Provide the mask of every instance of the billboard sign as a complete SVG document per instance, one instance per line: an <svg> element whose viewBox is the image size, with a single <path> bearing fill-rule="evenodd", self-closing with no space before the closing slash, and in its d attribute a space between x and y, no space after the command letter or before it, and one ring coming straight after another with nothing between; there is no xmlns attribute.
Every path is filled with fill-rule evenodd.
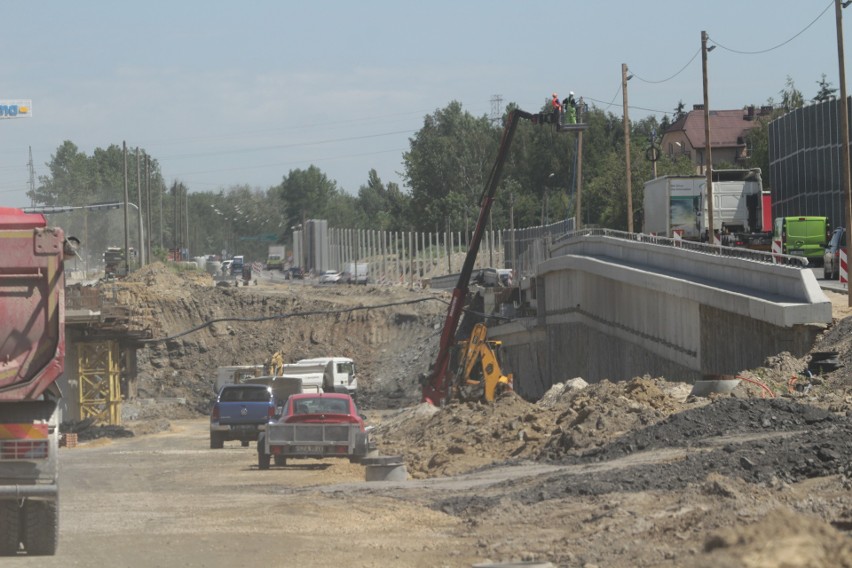
<svg viewBox="0 0 852 568"><path fill-rule="evenodd" d="M32 101L28 99L0 99L0 119L6 119L32 117Z"/></svg>

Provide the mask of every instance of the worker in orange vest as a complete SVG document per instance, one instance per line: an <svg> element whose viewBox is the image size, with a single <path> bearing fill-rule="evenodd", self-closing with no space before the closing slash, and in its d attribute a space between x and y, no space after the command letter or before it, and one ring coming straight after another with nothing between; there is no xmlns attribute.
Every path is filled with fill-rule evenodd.
<svg viewBox="0 0 852 568"><path fill-rule="evenodd" d="M557 93L553 93L551 102L552 106L552 110L555 120L553 121L560 125L562 121L561 119L562 113L563 108L558 96Z"/></svg>

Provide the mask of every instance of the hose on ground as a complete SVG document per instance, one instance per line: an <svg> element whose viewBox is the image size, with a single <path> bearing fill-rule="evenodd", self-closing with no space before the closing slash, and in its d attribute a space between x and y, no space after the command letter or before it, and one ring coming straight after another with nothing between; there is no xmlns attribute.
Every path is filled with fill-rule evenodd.
<svg viewBox="0 0 852 568"><path fill-rule="evenodd" d="M743 375L738 375L738 379L754 384L759 387L764 391L769 394L770 398L775 398L775 394L773 392L768 386L761 382L755 379L752 379ZM765 395L762 394L762 398L765 398Z"/></svg>

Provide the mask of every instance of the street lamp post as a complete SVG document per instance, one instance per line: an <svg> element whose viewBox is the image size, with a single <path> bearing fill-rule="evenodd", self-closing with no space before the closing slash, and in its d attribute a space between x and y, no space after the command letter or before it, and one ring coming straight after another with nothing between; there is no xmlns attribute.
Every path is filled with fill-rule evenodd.
<svg viewBox="0 0 852 568"><path fill-rule="evenodd" d="M702 30L701 35L702 65L705 132L705 163L706 185L706 205L708 217L708 239L711 244L716 244L714 225L714 206L712 186L712 161L710 131L707 61L707 53L716 47L715 46L707 47L708 34Z"/></svg>
<svg viewBox="0 0 852 568"><path fill-rule="evenodd" d="M624 126L625 148L626 172L627 213L628 217L627 221L628 233L634 233L633 221L632 188L631 169L630 144L630 129L628 111L627 81L631 79L633 75L628 75L627 64L622 64L622 81L623 103L623 118Z"/></svg>

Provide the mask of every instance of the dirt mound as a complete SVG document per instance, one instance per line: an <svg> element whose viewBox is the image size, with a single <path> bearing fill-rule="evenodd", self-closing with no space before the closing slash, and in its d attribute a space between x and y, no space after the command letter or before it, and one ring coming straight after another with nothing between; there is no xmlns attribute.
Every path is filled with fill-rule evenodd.
<svg viewBox="0 0 852 568"><path fill-rule="evenodd" d="M525 401L510 391L499 397L492 403L454 402L439 409L425 403L385 418L377 427L376 434L381 453L391 455L403 455L409 474L414 478L451 475L472 470L491 463L511 458L520 459L534 457L550 433L556 413Z"/></svg>
<svg viewBox="0 0 852 568"><path fill-rule="evenodd" d="M539 403L529 403L511 392L499 397L493 404L456 402L439 409L423 405L403 411L384 420L376 429L382 453L404 455L409 472L414 478L441 476L470 471L496 461L530 459L536 459L543 455L553 456L569 449L574 451L600 446L617 437L646 425L653 424L682 409L707 403L699 399L686 402L691 387L681 383L669 383L660 378L640 377L624 383L603 382L590 385L571 381L553 386Z"/></svg>
<svg viewBox="0 0 852 568"><path fill-rule="evenodd" d="M724 398L704 406L683 411L649 427L634 431L601 448L592 449L580 455L563 456L560 462L576 464L616 460L635 453L676 448L699 448L703 450L670 463L635 466L627 477L621 472L597 475L593 482L566 481L558 484L558 493L598 494L628 488L632 490L680 489L712 472L754 483L793 483L809 478L839 475L852 479L852 468L847 459L852 453L852 418L834 414L818 408L782 399L748 399ZM542 457L552 458L554 454L552 446Z"/></svg>
<svg viewBox="0 0 852 568"><path fill-rule="evenodd" d="M211 276L207 273L195 270L179 270L173 266L157 262L146 266L129 274L113 286L118 290L132 290L132 297L125 296L122 300L145 298L149 301L160 301L164 299L187 298L202 288L209 288L214 286L214 282ZM120 303L127 305L126 301Z"/></svg>
<svg viewBox="0 0 852 568"><path fill-rule="evenodd" d="M566 389L561 396L549 404L560 412L555 422L556 430L544 445L543 454L552 457L568 451L575 451L602 445L627 432L653 424L676 412L692 406L707 403L702 399L692 399L687 402L691 387L683 383L670 383L661 378L656 379L646 376L622 383L603 381L581 389Z"/></svg>
<svg viewBox="0 0 852 568"><path fill-rule="evenodd" d="M779 508L772 511L756 523L744 526L721 529L707 539L703 550L708 553L693 565L699 568L708 568L722 566L733 568L760 566L807 566L811 568L852 568L852 542L835 528L817 518L803 519L802 515L795 513L786 508Z"/></svg>

